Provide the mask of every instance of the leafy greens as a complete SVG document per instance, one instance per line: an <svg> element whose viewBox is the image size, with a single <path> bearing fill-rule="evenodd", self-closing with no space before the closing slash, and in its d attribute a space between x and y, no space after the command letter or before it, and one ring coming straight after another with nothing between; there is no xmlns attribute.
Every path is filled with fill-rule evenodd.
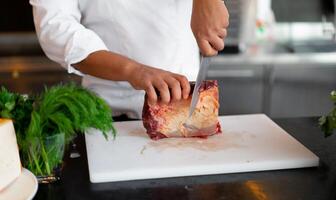
<svg viewBox="0 0 336 200"><path fill-rule="evenodd" d="M321 130L325 133L325 137L331 136L334 132L336 129L336 91L332 91L331 94L331 100L333 101L335 108L326 116L322 116L319 120L319 124L321 128Z"/></svg>
<svg viewBox="0 0 336 200"><path fill-rule="evenodd" d="M30 113L32 112L34 99L31 97L9 92L6 88L2 87L0 90L0 117L13 119L15 129L18 137L24 135L25 131L29 125L30 119Z"/></svg>
<svg viewBox="0 0 336 200"><path fill-rule="evenodd" d="M32 171L36 175L51 175L56 167L62 162L64 146L68 145L78 132L83 133L89 128L95 128L101 130L105 138L108 139L108 133L111 133L115 138L116 132L113 126L112 115L109 107L106 102L90 91L74 84L68 84L66 85L58 85L44 91L40 96L30 97L12 93L2 87L0 91L0 117L13 119L14 125L17 135L23 165Z"/></svg>

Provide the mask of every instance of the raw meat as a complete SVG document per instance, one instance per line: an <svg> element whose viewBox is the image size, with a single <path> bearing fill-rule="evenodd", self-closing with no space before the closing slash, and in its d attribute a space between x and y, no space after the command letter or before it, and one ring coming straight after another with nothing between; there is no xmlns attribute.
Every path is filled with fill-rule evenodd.
<svg viewBox="0 0 336 200"><path fill-rule="evenodd" d="M188 99L170 103L167 105L161 105L157 104L153 105L149 105L146 96L143 111L143 123L149 137L155 140L171 137L207 137L221 132L220 125L218 119L218 111L219 107L218 96L218 85L216 80L203 81L199 90L200 96L194 112L189 119L189 109L191 102L191 94ZM195 83L191 83L192 90Z"/></svg>

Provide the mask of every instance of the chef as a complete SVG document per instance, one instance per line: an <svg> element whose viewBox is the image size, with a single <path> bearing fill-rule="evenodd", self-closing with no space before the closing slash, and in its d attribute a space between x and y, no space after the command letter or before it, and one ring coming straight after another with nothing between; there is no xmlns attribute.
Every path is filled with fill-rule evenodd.
<svg viewBox="0 0 336 200"><path fill-rule="evenodd" d="M33 7L34 21L39 41L46 55L52 60L58 62L70 72L83 76L82 85L98 94L108 102L112 109L114 117L125 114L130 118L141 119L141 113L145 92L147 95L150 103L166 103L188 97L190 91L189 80L196 80L199 64L199 51L206 56L211 56L215 55L224 48L224 39L227 35L228 17L228 12L223 1L219 0L29 0Z"/></svg>

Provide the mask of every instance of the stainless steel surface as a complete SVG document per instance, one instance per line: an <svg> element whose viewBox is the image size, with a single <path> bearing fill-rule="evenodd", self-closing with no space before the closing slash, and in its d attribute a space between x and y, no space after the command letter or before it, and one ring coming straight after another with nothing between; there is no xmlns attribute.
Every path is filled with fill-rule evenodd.
<svg viewBox="0 0 336 200"><path fill-rule="evenodd" d="M225 63L220 64L212 62L210 68L208 72L207 79L212 80L218 80L219 89L219 103L220 101L219 114L222 115L244 114L257 113L262 113L264 109L263 106L265 89L264 86L264 81L265 67L262 65L243 65L245 64L228 65Z"/></svg>
<svg viewBox="0 0 336 200"><path fill-rule="evenodd" d="M320 53L329 52L333 53L336 52L336 43L335 43L332 41L324 41L327 43L323 44L322 42L312 43L300 43L292 44L292 49L294 53Z"/></svg>
<svg viewBox="0 0 336 200"><path fill-rule="evenodd" d="M331 90L336 88L336 53L332 53L282 54L244 55L238 55L220 56L213 58L208 73L208 79L216 79L219 81L220 97L220 114L237 114L260 113L265 113L272 117L288 117L311 116L318 116L326 113L332 108L332 104L328 97Z"/></svg>
<svg viewBox="0 0 336 200"><path fill-rule="evenodd" d="M226 0L225 3L225 4L228 9L230 16L229 21L230 25L228 28L228 34L226 39L225 40L226 45L234 45L238 46L239 42L239 38L240 32L239 34L241 23L241 14L242 10L241 7L241 3L245 1L246 0Z"/></svg>
<svg viewBox="0 0 336 200"><path fill-rule="evenodd" d="M272 3L272 8L274 12L276 20L280 22L309 22L320 21L323 13L323 5L326 0L273 0Z"/></svg>
<svg viewBox="0 0 336 200"><path fill-rule="evenodd" d="M228 34L225 40L226 46L235 46L239 48L239 50L244 51L245 47L250 43L253 38L253 34L255 30L256 10L256 1L252 0L225 0L226 8L227 6L230 16L229 21L230 25L228 28Z"/></svg>
<svg viewBox="0 0 336 200"><path fill-rule="evenodd" d="M289 53L285 52L281 53L271 53L273 52L265 54L241 54L233 55L217 56L212 59L212 65L244 65L255 64L259 65L272 64L284 64L282 65L291 64L295 65L299 63L302 64L322 64L321 68L325 64L336 64L336 52L322 53Z"/></svg>
<svg viewBox="0 0 336 200"><path fill-rule="evenodd" d="M316 116L320 116L330 112L333 106L332 101L328 98L331 91L336 89L336 68L334 64L321 66L312 64L306 65L297 64L295 65L275 65L273 66L269 84L271 88L268 95L270 99L268 112L270 116L279 118L284 117Z"/></svg>
<svg viewBox="0 0 336 200"><path fill-rule="evenodd" d="M206 57L202 56L201 59L200 70L199 68L198 74L195 85L193 91L192 95L191 104L189 112L189 117L191 116L195 109L199 98L199 89L203 80L205 80L210 63L211 59L210 57Z"/></svg>
<svg viewBox="0 0 336 200"><path fill-rule="evenodd" d="M215 77L217 76L223 78L250 78L255 76L255 73L253 69L224 69L226 70L220 69L213 69L208 71L208 76L211 77Z"/></svg>

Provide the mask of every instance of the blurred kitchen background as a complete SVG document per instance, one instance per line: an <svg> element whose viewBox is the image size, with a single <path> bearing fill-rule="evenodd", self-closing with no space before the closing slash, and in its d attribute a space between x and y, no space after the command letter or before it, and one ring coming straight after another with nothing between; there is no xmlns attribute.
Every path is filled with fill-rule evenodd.
<svg viewBox="0 0 336 200"><path fill-rule="evenodd" d="M208 74L208 79L218 79L220 84L220 114L232 114L265 113L274 118L310 116L319 116L325 114L331 110L332 104L329 98L330 92L336 88L336 54L334 5L334 0L225 0L230 13L230 22L229 35L226 41L226 47L220 55L213 59ZM0 86L5 86L13 91L23 93L38 93L46 86L72 81L80 83L81 77L69 74L56 63L52 62L45 56L38 43L34 30L31 8L27 1L14 0L1 2L0 13Z"/></svg>

